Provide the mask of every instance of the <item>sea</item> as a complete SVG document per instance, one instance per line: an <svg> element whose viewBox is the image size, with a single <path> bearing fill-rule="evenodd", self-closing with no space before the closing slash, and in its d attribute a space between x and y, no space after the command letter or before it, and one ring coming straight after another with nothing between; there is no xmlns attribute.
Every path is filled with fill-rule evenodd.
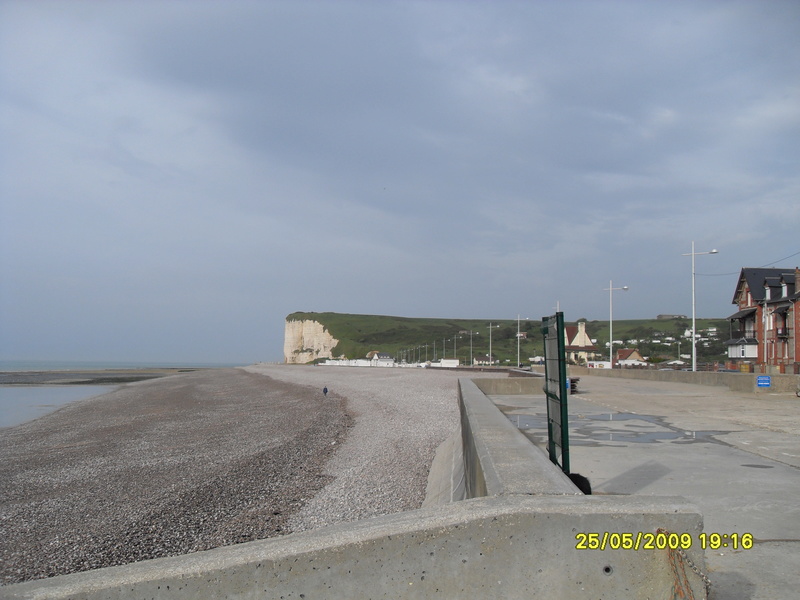
<svg viewBox="0 0 800 600"><path fill-rule="evenodd" d="M54 360L0 360L0 372L41 371L88 370L125 369L172 368L215 368L240 366L245 363L213 363L191 362L153 362L107 361Z"/></svg>
<svg viewBox="0 0 800 600"><path fill-rule="evenodd" d="M69 403L104 394L117 389L118 386L100 385L0 385L0 428L11 427L40 417ZM218 368L239 366L233 363L132 362L67 361L16 360L0 360L0 372L45 371L55 371L164 368Z"/></svg>

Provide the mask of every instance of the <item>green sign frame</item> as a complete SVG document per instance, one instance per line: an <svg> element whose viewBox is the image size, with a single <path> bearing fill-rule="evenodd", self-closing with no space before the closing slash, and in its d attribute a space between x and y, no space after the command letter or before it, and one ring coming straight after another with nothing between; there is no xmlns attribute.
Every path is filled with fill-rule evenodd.
<svg viewBox="0 0 800 600"><path fill-rule="evenodd" d="M543 317L541 331L544 337L545 371L545 384L544 389L546 397L548 432L548 440L547 447L550 460L562 469L564 473L570 474L569 449L568 391L568 383L566 368L564 317L562 312L557 312L554 316Z"/></svg>

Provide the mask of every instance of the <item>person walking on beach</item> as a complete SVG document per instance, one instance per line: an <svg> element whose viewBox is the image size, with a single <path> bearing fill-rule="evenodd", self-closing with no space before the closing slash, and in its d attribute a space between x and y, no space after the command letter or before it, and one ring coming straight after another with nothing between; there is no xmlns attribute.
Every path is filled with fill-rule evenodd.
<svg viewBox="0 0 800 600"><path fill-rule="evenodd" d="M326 397L328 392L328 388L326 387L324 387L322 391L323 391L323 395Z"/></svg>

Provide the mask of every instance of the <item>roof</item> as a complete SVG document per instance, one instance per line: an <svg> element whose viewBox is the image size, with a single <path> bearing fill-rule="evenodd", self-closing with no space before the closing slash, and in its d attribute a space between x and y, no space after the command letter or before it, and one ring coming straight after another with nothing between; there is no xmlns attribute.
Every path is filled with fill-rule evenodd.
<svg viewBox="0 0 800 600"><path fill-rule="evenodd" d="M571 350L592 351L597 350L597 346L592 343L584 346L572 344L580 330L579 326L573 326L569 325L564 327L565 335L565 349Z"/></svg>
<svg viewBox="0 0 800 600"><path fill-rule="evenodd" d="M786 268L742 268L732 303L737 304L739 296L743 291L745 283L754 301L759 302L763 301L766 295L765 288L765 283L768 279L777 278L779 281L782 276L789 276L794 277L794 269Z"/></svg>
<svg viewBox="0 0 800 600"><path fill-rule="evenodd" d="M748 308L741 310L734 314L727 317L727 320L741 319L755 313L757 309L754 307Z"/></svg>
<svg viewBox="0 0 800 600"><path fill-rule="evenodd" d="M640 358L641 356L637 349L625 348L617 350L617 360L630 360L632 355L637 354ZM634 360L640 360L638 358Z"/></svg>

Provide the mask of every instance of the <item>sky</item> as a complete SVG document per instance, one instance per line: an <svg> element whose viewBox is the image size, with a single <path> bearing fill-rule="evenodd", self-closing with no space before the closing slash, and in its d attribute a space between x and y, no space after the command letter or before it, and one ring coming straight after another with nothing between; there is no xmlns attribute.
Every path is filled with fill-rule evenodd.
<svg viewBox="0 0 800 600"><path fill-rule="evenodd" d="M284 318L294 311L338 312L438 318L537 319L561 309L567 321L609 318L612 297L614 320L692 313L692 252L720 251L696 257L696 316L724 318L736 311L731 302L741 267L796 267L800 258L800 1L669 1L398 2L346 1L0 1L0 359L155 361L246 363L283 360Z"/></svg>

